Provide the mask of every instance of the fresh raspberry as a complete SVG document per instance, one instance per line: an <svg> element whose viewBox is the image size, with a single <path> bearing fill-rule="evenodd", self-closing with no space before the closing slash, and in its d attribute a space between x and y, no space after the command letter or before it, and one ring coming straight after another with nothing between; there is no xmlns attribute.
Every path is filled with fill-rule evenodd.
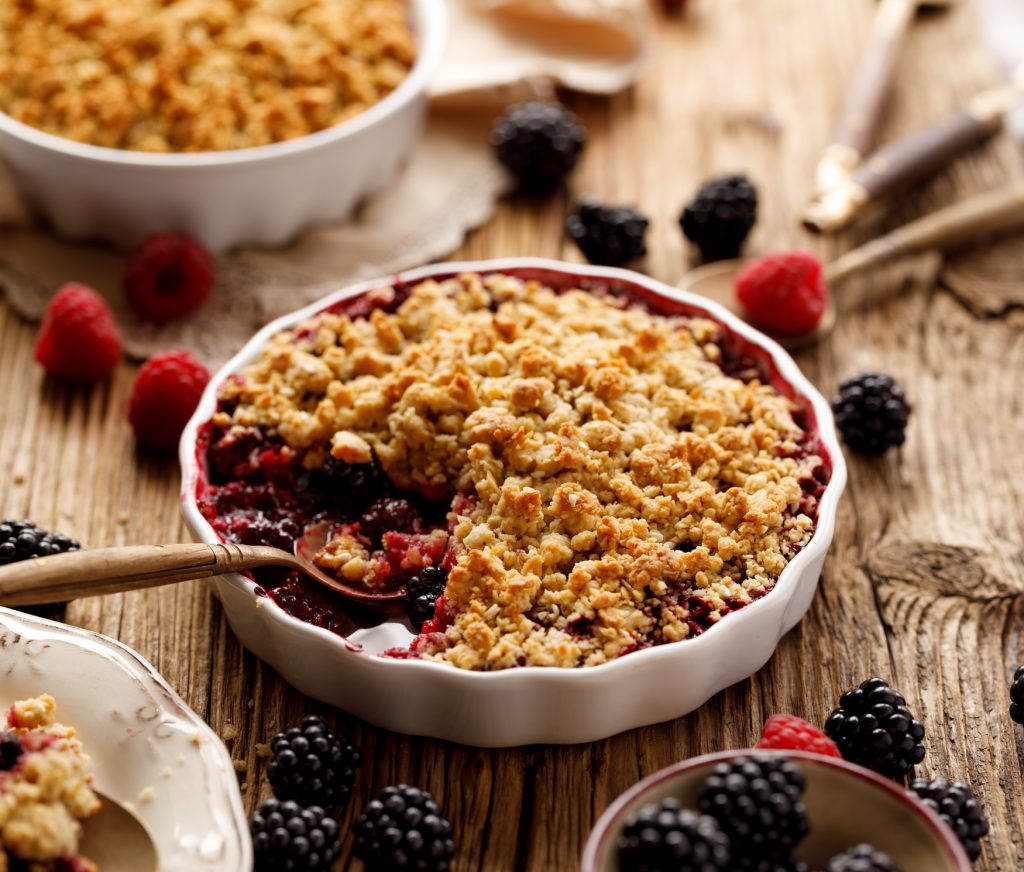
<svg viewBox="0 0 1024 872"><path fill-rule="evenodd" d="M139 316L147 320L164 323L183 317L197 310L209 296L215 282L215 265L212 256L204 246L190 238L173 232L162 232L149 237L129 260L124 275L124 288L128 301Z"/></svg>
<svg viewBox="0 0 1024 872"><path fill-rule="evenodd" d="M155 448L172 451L176 448L184 427L195 410L204 389L210 378L209 371L185 349L176 349L155 355L143 365L136 377L129 400L128 417L138 442Z"/></svg>
<svg viewBox="0 0 1024 872"><path fill-rule="evenodd" d="M791 251L769 255L753 260L741 269L736 278L735 289L737 298L753 321L767 329L782 335L797 335L809 332L820 323L829 302L829 290L822 274L822 264L811 252Z"/></svg>
<svg viewBox="0 0 1024 872"><path fill-rule="evenodd" d="M839 758L841 755L836 744L814 725L796 716L788 714L775 714L764 725L761 738L755 747L763 749L801 750L821 755Z"/></svg>
<svg viewBox="0 0 1024 872"><path fill-rule="evenodd" d="M81 381L95 381L106 377L116 368L121 356L121 344L114 317L104 299L92 289L82 284L70 283L62 286L48 305L35 345L35 359L51 374Z"/></svg>

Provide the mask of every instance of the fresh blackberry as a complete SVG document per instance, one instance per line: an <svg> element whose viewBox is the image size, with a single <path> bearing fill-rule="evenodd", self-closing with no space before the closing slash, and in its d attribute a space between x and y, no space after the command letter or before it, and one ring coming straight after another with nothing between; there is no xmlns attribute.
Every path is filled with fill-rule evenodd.
<svg viewBox="0 0 1024 872"><path fill-rule="evenodd" d="M40 528L29 520L17 521L9 518L0 523L0 566L27 559L80 550L80 543L60 533L51 533Z"/></svg>
<svg viewBox="0 0 1024 872"><path fill-rule="evenodd" d="M868 844L860 844L832 858L826 868L826 872L901 872L900 868L888 855Z"/></svg>
<svg viewBox="0 0 1024 872"><path fill-rule="evenodd" d="M975 860L980 856L981 848L979 841L989 832L989 824L976 800L970 787L962 782L951 783L945 778L928 779L918 778L910 782L910 789L948 824L962 844L971 860Z"/></svg>
<svg viewBox="0 0 1024 872"><path fill-rule="evenodd" d="M339 829L336 821L319 806L303 807L292 801L281 802L275 799L269 799L262 803L250 820L250 831L252 835L255 859L255 872L326 872L340 853Z"/></svg>
<svg viewBox="0 0 1024 872"><path fill-rule="evenodd" d="M635 209L624 206L605 206L592 199L581 199L577 213L569 216L566 222L566 230L589 262L602 265L619 266L646 255L645 236L649 220Z"/></svg>
<svg viewBox="0 0 1024 872"><path fill-rule="evenodd" d="M586 129L572 112L561 104L535 101L511 107L494 125L489 139L500 162L517 178L524 189L534 191L548 191L574 168L587 139Z"/></svg>
<svg viewBox="0 0 1024 872"><path fill-rule="evenodd" d="M684 208L679 220L684 235L698 247L703 261L713 261L736 257L756 221L758 201L756 189L744 174L724 176L712 179L702 185L693 201Z"/></svg>
<svg viewBox="0 0 1024 872"><path fill-rule="evenodd" d="M866 454L881 454L891 447L902 445L905 440L905 432L911 408L905 398L904 390L888 375L868 372L853 377L841 383L839 394L833 398L831 405L837 425L846 443L852 450Z"/></svg>
<svg viewBox="0 0 1024 872"><path fill-rule="evenodd" d="M447 580L447 573L441 566L427 566L409 580L406 586L406 601L409 618L418 631L423 623L433 617L437 600L444 591Z"/></svg>
<svg viewBox="0 0 1024 872"><path fill-rule="evenodd" d="M1017 723L1024 725L1024 666L1020 666L1016 671L1010 689L1011 705L1009 711L1011 719Z"/></svg>
<svg viewBox="0 0 1024 872"><path fill-rule="evenodd" d="M275 735L270 742L272 758L268 767L268 777L277 798L330 808L339 807L348 800L357 769L361 761L361 754L347 738L330 729L324 719L318 716L309 716L304 719L301 725Z"/></svg>
<svg viewBox="0 0 1024 872"><path fill-rule="evenodd" d="M626 819L618 844L619 868L625 872L711 872L730 869L729 841L715 819L683 807L678 799L671 797L660 802L645 805Z"/></svg>
<svg viewBox="0 0 1024 872"><path fill-rule="evenodd" d="M864 681L858 688L845 692L840 698L838 707L832 711L825 723L825 732L835 741L843 758L895 779L903 778L924 758L925 750L921 741L925 731L923 725L915 719L907 707L904 697L890 687L884 679L875 677Z"/></svg>
<svg viewBox="0 0 1024 872"><path fill-rule="evenodd" d="M798 766L784 755L758 755L741 757L716 765L699 795L698 804L701 811L716 818L731 841L737 862L747 859L781 860L788 859L794 847L809 831L808 817L802 798L806 781Z"/></svg>
<svg viewBox="0 0 1024 872"><path fill-rule="evenodd" d="M369 872L399 872L403 870L416 870L420 872L447 872L455 849L450 822L443 815L431 794L416 787L403 785L385 787L377 799L370 801L354 825L356 856L363 860Z"/></svg>
<svg viewBox="0 0 1024 872"><path fill-rule="evenodd" d="M15 733L0 732L0 771L8 771L14 768L24 753L24 749L20 738Z"/></svg>

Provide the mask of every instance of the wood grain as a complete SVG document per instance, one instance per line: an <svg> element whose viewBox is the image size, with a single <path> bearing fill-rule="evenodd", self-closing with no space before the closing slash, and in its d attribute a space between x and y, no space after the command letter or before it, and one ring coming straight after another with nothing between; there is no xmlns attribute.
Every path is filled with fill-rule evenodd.
<svg viewBox="0 0 1024 872"><path fill-rule="evenodd" d="M1006 716L1008 679L1024 655L1024 464L1020 373L1024 367L1024 259L1019 236L939 262L935 257L914 258L842 286L839 327L828 342L800 354L800 366L828 393L845 376L869 367L889 371L905 384L915 410L905 448L876 462L851 457L851 481L819 593L806 620L785 638L768 666L687 717L584 746L480 750L376 730L304 698L238 645L204 582L77 602L66 611L70 622L116 636L153 661L183 697L221 733L230 724L239 732L229 743L248 808L268 793L256 744L308 712L320 712L352 732L366 755L343 829L373 791L404 780L432 789L452 818L459 841L458 870L571 870L594 820L613 798L643 776L691 754L753 744L767 715L784 710L821 722L841 690L874 673L891 678L926 725L928 753L922 772L968 779L980 795L994 827L978 870L1004 872L1024 868L1023 737ZM874 7L872 0L705 0L659 26L660 55L641 87L613 99L573 98L592 140L569 190L544 201L513 197L454 257L533 255L580 259L564 238L561 224L574 196L584 192L639 205L652 219L645 271L672 283L690 262L675 220L703 178L720 171L746 170L761 191L761 217L749 248L806 247L830 257L930 209L1024 178L1020 149L1003 134L918 189L834 239L815 239L798 228L819 150L827 140ZM44 379L30 357L34 330L0 304L0 514L27 515L96 546L185 540L177 506L178 472L174 461L136 450L122 412L135 369L125 364L107 384L86 390ZM923 16L910 34L880 135L885 139L937 120L994 80L995 70L978 41L973 4L963 1L948 13ZM351 842L338 868L348 868Z"/></svg>

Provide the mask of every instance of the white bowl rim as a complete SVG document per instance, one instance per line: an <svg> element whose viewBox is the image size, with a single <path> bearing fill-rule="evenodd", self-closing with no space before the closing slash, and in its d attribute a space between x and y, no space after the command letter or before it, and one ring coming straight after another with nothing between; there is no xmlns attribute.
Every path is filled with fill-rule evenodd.
<svg viewBox="0 0 1024 872"><path fill-rule="evenodd" d="M628 806L653 787L684 772L713 763L726 762L742 756L757 755L782 756L834 769L867 782L888 793L924 820L929 829L962 872L970 872L973 866L960 842L950 828L910 790L866 768L840 758L794 749L783 750L749 748L718 751L682 760L655 772L635 784L615 798L598 819L591 831L584 848L580 866L581 872L597 872L603 848L616 822Z"/></svg>
<svg viewBox="0 0 1024 872"><path fill-rule="evenodd" d="M694 638L642 649L603 664L576 668L529 666L489 671L466 670L429 660L370 655L357 645L328 630L292 617L267 596L274 619L290 632L326 640L343 656L362 656L376 669L407 669L440 670L445 675L460 674L460 680L470 682L517 682L523 680L558 683L567 680L600 684L614 670L629 669L640 660L671 659L679 649L694 651L711 632L723 633L728 626L737 634L741 624L757 618L762 603L799 582L804 565L825 554L830 546L840 498L848 477L844 458L835 430L829 403L799 369L792 357L778 344L717 303L699 295L679 289L631 270L571 263L544 258L516 257L476 261L436 263L404 272L346 286L298 310L279 317L257 332L210 380L193 415L185 427L179 445L179 459L182 469L181 507L186 523L194 535L209 545L223 542L199 511L195 488L201 474L196 456L198 430L216 411L218 387L252 359L273 335L339 302L373 289L466 273L494 274L509 271L541 270L576 278L616 281L637 285L656 294L703 311L733 333L768 352L782 380L813 407L817 435L832 464L832 474L819 501L817 522L811 540L785 567L772 590ZM220 578L255 595L256 583L236 572Z"/></svg>
<svg viewBox="0 0 1024 872"><path fill-rule="evenodd" d="M425 91L441 61L445 50L448 18L444 0L409 0L416 7L415 14L419 27L419 47L413 67L395 90L354 117L325 129L288 140L252 147L215 151L162 153L113 148L83 143L42 130L17 120L0 111L0 131L37 147L69 157L98 163L158 170L176 168L213 169L236 165L245 165L287 157L318 149L351 137L398 111Z"/></svg>

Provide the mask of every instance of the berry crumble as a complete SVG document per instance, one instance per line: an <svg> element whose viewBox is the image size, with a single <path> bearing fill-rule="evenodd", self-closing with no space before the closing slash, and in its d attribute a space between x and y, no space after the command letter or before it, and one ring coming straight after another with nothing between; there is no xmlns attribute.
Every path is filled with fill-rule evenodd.
<svg viewBox="0 0 1024 872"><path fill-rule="evenodd" d="M738 355L723 327L674 304L647 303L600 284L557 289L505 274L467 275L381 289L344 301L272 337L259 358L221 386L218 410L200 434L199 452L209 480L199 483L199 508L224 540L290 547L310 523L332 520L336 535L316 561L347 580L380 589L403 585L433 566L445 574L443 591L409 650L388 652L481 671L529 665L573 667L600 664L641 648L692 638L771 590L788 561L809 542L829 468L801 423L805 411L770 385L754 360ZM297 574L275 570L256 577L278 604L297 617L345 634L368 618Z"/></svg>
<svg viewBox="0 0 1024 872"><path fill-rule="evenodd" d="M0 870L26 868L38 872L96 872L96 866L77 852L82 831L80 821L96 813L101 805L91 787L90 760L83 752L74 730L56 722L54 698L44 693L39 697L15 702L7 712L0 733Z"/></svg>
<svg viewBox="0 0 1024 872"><path fill-rule="evenodd" d="M416 59L415 41L401 0L57 0L0 3L0 110L17 120L56 135L99 146L155 152L217 151L263 145L305 135L341 123L380 101L403 82Z"/></svg>

